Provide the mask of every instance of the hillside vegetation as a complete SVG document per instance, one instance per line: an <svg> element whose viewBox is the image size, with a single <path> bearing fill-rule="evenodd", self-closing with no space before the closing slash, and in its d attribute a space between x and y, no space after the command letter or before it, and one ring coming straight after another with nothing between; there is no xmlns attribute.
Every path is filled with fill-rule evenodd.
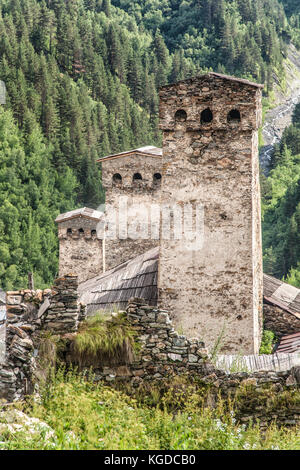
<svg viewBox="0 0 300 470"><path fill-rule="evenodd" d="M275 147L272 159L272 169L268 178L263 178L262 185L263 207L264 271L279 278L283 277L292 284L300 288L300 103L294 110L292 125L286 128L280 143Z"/></svg>
<svg viewBox="0 0 300 470"><path fill-rule="evenodd" d="M298 429L278 428L273 424L265 433L254 423L247 428L244 424L238 424L234 416L236 407L220 400L216 407L207 408L203 406L203 398L200 391L193 385L185 385L181 379L174 379L167 392L161 398L158 389L153 388L146 393L146 403L135 389L135 398L131 398L126 393L114 390L101 384L96 385L71 372L66 375L59 371L42 391L40 399L18 405L30 416L26 418L12 409L0 413L0 449L21 450L85 450L89 449L100 450L256 450L300 450ZM269 396L266 404L260 406L270 406L272 400ZM298 396L290 399L300 401Z"/></svg>
<svg viewBox="0 0 300 470"><path fill-rule="evenodd" d="M297 40L299 29L299 18L294 10L285 2L290 19L286 18L282 3L276 0L191 0L187 1L165 0L130 1L90 0L2 0L0 7L0 78L5 81L7 89L7 104L1 109L0 120L0 286L5 289L25 287L28 271L34 271L36 287L48 286L57 272L58 245L54 220L56 214L84 205L96 207L105 199L101 184L101 172L95 163L96 157L141 145L160 145L161 137L157 129L158 111L158 88L162 84L191 76L197 72L212 69L233 74L266 83L266 94L271 88L274 75L283 78L283 61L290 38Z"/></svg>

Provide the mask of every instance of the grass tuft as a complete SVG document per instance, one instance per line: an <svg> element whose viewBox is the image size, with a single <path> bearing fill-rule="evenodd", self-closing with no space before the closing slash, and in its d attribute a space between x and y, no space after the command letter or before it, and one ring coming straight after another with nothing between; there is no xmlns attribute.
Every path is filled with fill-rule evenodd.
<svg viewBox="0 0 300 470"><path fill-rule="evenodd" d="M73 336L70 346L71 359L80 366L102 365L127 364L132 362L134 358L134 352L137 347L135 340L136 332L128 322L124 314L119 314L111 316L99 313L88 318L80 324L77 334Z"/></svg>

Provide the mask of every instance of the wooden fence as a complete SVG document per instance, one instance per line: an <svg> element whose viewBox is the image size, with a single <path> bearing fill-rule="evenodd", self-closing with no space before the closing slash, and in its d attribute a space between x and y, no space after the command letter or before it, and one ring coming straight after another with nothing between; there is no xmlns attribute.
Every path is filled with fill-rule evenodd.
<svg viewBox="0 0 300 470"><path fill-rule="evenodd" d="M282 353L267 355L218 355L215 364L218 368L226 371L227 372L236 372L243 371L247 372L262 371L272 370L277 371L285 371L290 369L295 366L300 366L300 352L293 353L287 354Z"/></svg>

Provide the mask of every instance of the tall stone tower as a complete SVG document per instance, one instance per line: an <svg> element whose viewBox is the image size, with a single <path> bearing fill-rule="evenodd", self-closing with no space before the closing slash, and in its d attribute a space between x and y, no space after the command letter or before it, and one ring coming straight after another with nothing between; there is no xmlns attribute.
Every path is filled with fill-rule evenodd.
<svg viewBox="0 0 300 470"><path fill-rule="evenodd" d="M192 204L195 215L196 207L202 207L203 225L203 243L192 247L184 237L165 237L161 231L159 269L159 304L170 311L176 326L181 327L187 335L200 337L211 348L219 338L226 352L249 354L259 351L262 310L262 264L258 140L258 129L261 124L261 85L244 80L212 73L208 74L162 87L160 94L160 127L163 132L163 151L161 204L184 208Z"/></svg>
<svg viewBox="0 0 300 470"><path fill-rule="evenodd" d="M159 210L161 179L161 169L162 149L151 146L147 146L117 154L103 157L98 160L102 165L102 184L106 191L106 201L105 210L108 226L105 236L105 271L106 271L143 253L159 244Z"/></svg>
<svg viewBox="0 0 300 470"><path fill-rule="evenodd" d="M59 248L59 276L71 273L77 274L79 282L85 281L103 272L103 232L99 226L103 220L104 226L104 214L98 211L83 207L85 208L78 209L59 215L56 219L58 226Z"/></svg>

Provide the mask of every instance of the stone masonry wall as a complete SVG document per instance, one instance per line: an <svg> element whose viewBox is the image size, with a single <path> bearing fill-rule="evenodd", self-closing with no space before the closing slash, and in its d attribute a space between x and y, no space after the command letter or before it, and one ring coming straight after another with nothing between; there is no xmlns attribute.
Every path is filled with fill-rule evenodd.
<svg viewBox="0 0 300 470"><path fill-rule="evenodd" d="M197 207L202 206L204 222L203 244L193 248L189 246L187 239L165 238L161 235L158 284L160 306L169 310L175 326L182 329L187 336L202 336L207 346L212 347L215 341L223 331L224 352L235 354L258 354L262 321L262 267L257 138L257 131L260 124L261 104L261 89L235 80L225 79L208 74L204 76L163 87L160 92L160 127L163 131L163 161L161 195L161 204L184 208L189 204L194 208L194 224ZM231 110L239 111L241 120L226 120ZM202 112L211 109L211 122L201 122Z"/></svg>
<svg viewBox="0 0 300 470"><path fill-rule="evenodd" d="M154 180L154 174L161 174L161 156L149 156L135 154L128 156L102 161L102 180L106 193L106 213L109 221L113 220L112 213L120 214L122 218L127 214L127 223L119 224L118 215L116 220L117 230L115 239L106 237L105 242L105 270L107 271L116 266L130 259L143 253L159 244L159 220L155 218L159 212L155 214L151 210L151 204L159 204L160 198L160 190L161 180ZM113 178L114 174L119 174L122 178L122 182L115 182ZM142 180L133 180L133 176L137 173L141 174ZM149 228L151 219L155 227L152 234ZM130 230L138 234L136 238L131 235Z"/></svg>
<svg viewBox="0 0 300 470"><path fill-rule="evenodd" d="M300 330L300 320L297 316L285 311L282 309L272 305L264 304L263 310L264 314L264 325L265 329L273 331L279 339L282 335L287 335L299 332Z"/></svg>
<svg viewBox="0 0 300 470"><path fill-rule="evenodd" d="M215 398L220 392L223 397L231 396L243 386L249 386L258 398L264 387L268 387L275 393L288 389L295 389L299 387L300 381L300 367L285 372L265 371L248 373L244 372L228 374L218 369L209 361L206 348L203 342L196 338L188 338L175 331L167 311L143 304L143 299L132 298L129 302L126 312L128 320L138 331L138 339L141 349L132 364L121 364L109 367L100 367L95 369L96 377L109 383L113 383L121 381L129 382L136 387L148 382L159 383L178 375L189 375L193 378L198 378L204 384L210 387ZM272 410L268 412L262 407L251 409L250 403L240 413L241 421L247 422L252 418L258 418L266 425L276 418L278 423L293 425L300 423L300 416L299 403L292 406L283 413Z"/></svg>
<svg viewBox="0 0 300 470"><path fill-rule="evenodd" d="M44 290L24 290L7 292L6 352L4 361L0 366L0 397L10 401L18 400L25 394L32 392L33 388L33 378L36 367L36 363L34 351L35 347L35 342L42 330L51 330L52 334L57 334L76 331L78 322L85 318L85 308L79 303L77 290L78 282L77 276L69 275L55 280L53 288Z"/></svg>
<svg viewBox="0 0 300 470"><path fill-rule="evenodd" d="M187 337L175 331L167 311L144 304L142 299L132 298L129 302L126 312L127 318L137 332L137 339L140 345L139 351L130 363L122 363L109 367L100 365L94 369L96 377L108 383L128 380L135 388L145 383L163 383L177 375L189 375L193 378L198 378L204 385L209 387L215 397L220 393L225 397L233 394L243 386L250 386L253 393L258 394L267 386L275 392L298 388L300 381L300 367L284 372L264 372L228 374L215 368L209 361L207 351L201 339ZM12 401L20 398L25 394L33 391L33 378L36 367L36 361L34 351L36 339L45 328L56 334L64 334L76 331L78 322L85 318L85 306L76 303L77 283L76 277L70 275L56 280L53 289L44 291L19 291L7 293L8 305L10 311L7 328L7 351L6 362L0 368L0 398ZM247 422L253 416L263 420L265 427L276 417L278 423L294 425L299 423L299 405L291 406L283 412L267 411L261 407L257 409L249 408L246 401L246 407L240 411L240 420Z"/></svg>
<svg viewBox="0 0 300 470"><path fill-rule="evenodd" d="M58 223L59 251L59 276L63 276L67 273L73 273L78 276L79 282L83 282L103 272L103 242L102 238L103 234L97 235L97 221L82 217L78 217Z"/></svg>

